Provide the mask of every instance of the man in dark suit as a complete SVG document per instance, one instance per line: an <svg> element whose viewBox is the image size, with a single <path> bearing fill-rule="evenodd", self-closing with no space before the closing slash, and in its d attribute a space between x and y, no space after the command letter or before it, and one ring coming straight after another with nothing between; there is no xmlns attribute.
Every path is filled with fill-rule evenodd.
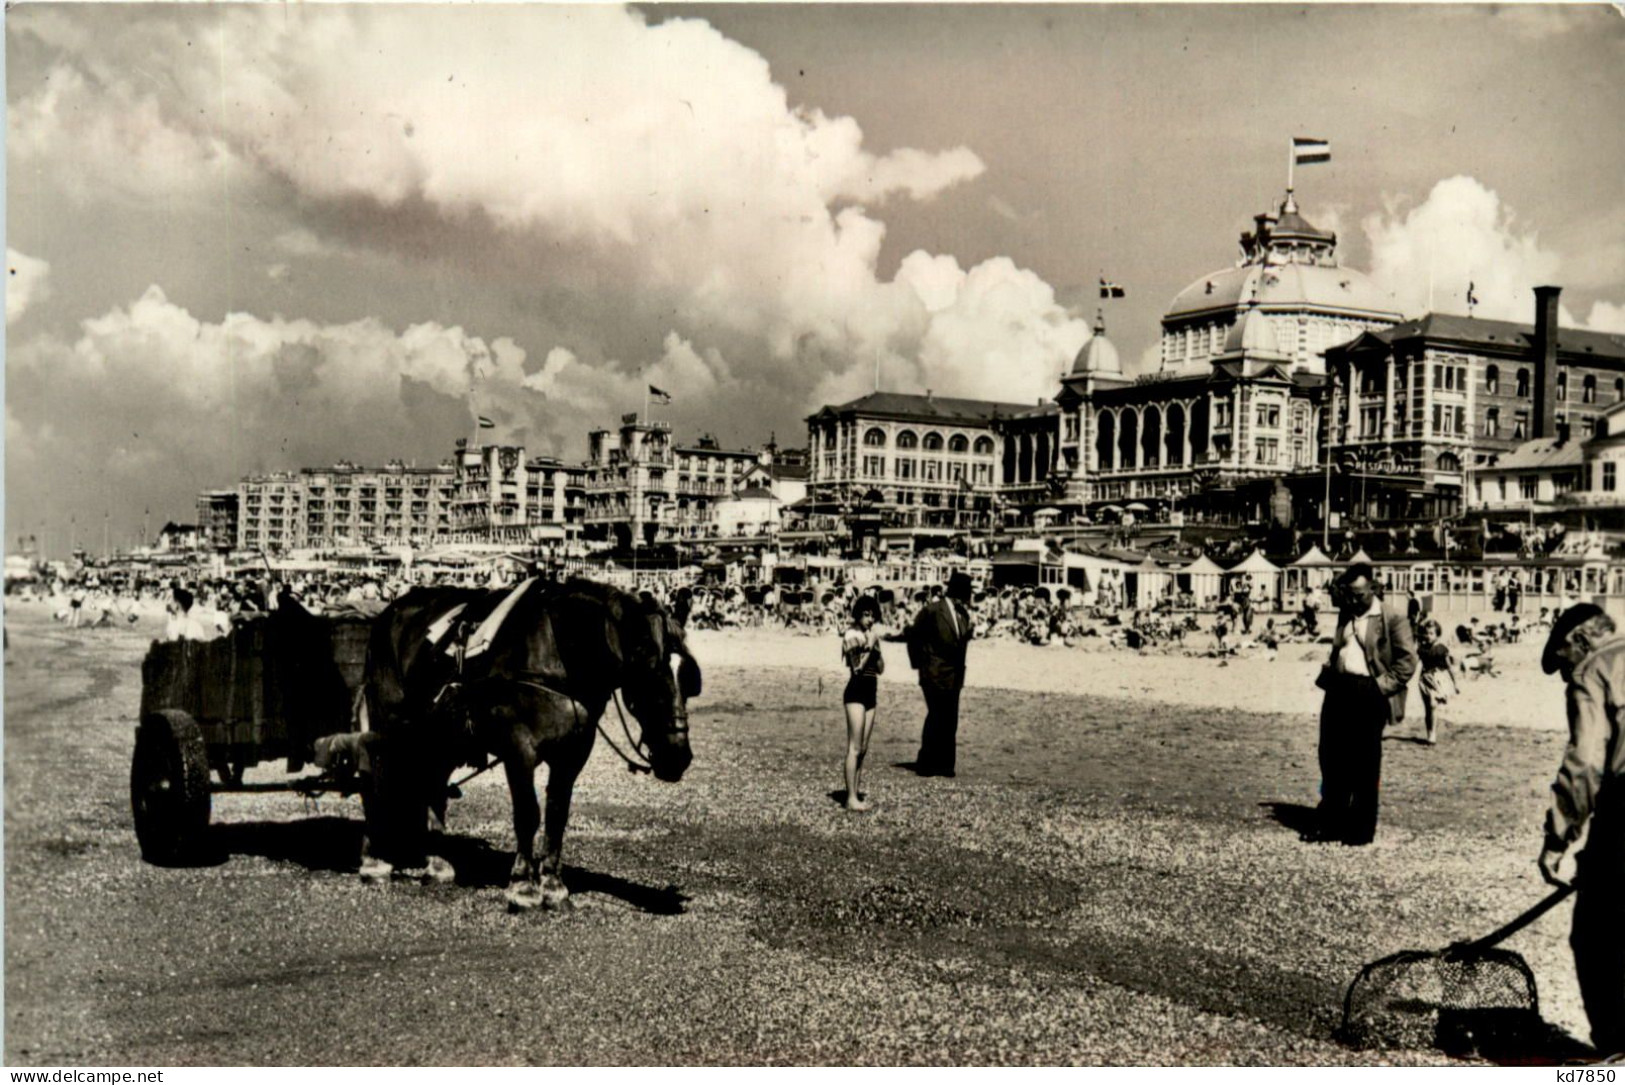
<svg viewBox="0 0 1625 1085"><path fill-rule="evenodd" d="M1326 692L1320 718L1319 749L1322 789L1317 828L1309 838L1358 846L1372 843L1376 829L1383 731L1389 724L1403 719L1408 685L1419 665L1411 624L1402 608L1386 605L1376 590L1371 567L1363 563L1351 566L1335 582L1340 611L1329 662L1323 666L1316 684Z"/></svg>
<svg viewBox="0 0 1625 1085"><path fill-rule="evenodd" d="M952 574L945 596L923 606L909 630L908 645L910 663L918 672L927 711L915 766L918 775L954 777L960 692L964 683L967 647L973 633L968 606L971 596L971 580L965 573Z"/></svg>

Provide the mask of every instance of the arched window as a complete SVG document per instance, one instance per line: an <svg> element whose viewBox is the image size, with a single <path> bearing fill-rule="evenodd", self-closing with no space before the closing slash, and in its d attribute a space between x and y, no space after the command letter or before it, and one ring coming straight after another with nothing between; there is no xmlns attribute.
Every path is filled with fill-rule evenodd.
<svg viewBox="0 0 1625 1085"><path fill-rule="evenodd" d="M896 442L896 447L901 450L908 450L915 449L918 445L918 437L912 430L904 430L897 435Z"/></svg>
<svg viewBox="0 0 1625 1085"><path fill-rule="evenodd" d="M948 450L950 453L963 454L967 452L969 448L969 441L964 435L958 434L954 434L950 439L948 443Z"/></svg>
<svg viewBox="0 0 1625 1085"><path fill-rule="evenodd" d="M1595 376L1589 374L1584 377L1582 387L1582 402L1587 404L1594 403L1596 399L1596 381Z"/></svg>
<svg viewBox="0 0 1625 1085"><path fill-rule="evenodd" d="M1486 369L1485 373L1486 391L1490 394L1498 394L1499 374L1497 365L1489 365Z"/></svg>
<svg viewBox="0 0 1625 1085"><path fill-rule="evenodd" d="M994 449L994 443L990 437L982 436L977 439L974 445L974 452L978 455L988 455L993 453Z"/></svg>
<svg viewBox="0 0 1625 1085"><path fill-rule="evenodd" d="M934 431L926 433L923 442L923 447L925 451L941 451L943 447L943 437L938 433Z"/></svg>
<svg viewBox="0 0 1625 1085"><path fill-rule="evenodd" d="M865 447L880 448L885 447L886 443L886 435L885 431L877 427L868 429L864 436L864 443Z"/></svg>
<svg viewBox="0 0 1625 1085"><path fill-rule="evenodd" d="M1438 470L1445 472L1459 472L1461 468L1460 458L1454 452L1446 452L1439 455L1436 462Z"/></svg>
<svg viewBox="0 0 1625 1085"><path fill-rule="evenodd" d="M1530 393L1529 388L1529 370L1521 368L1517 371L1516 380L1516 396L1528 398Z"/></svg>

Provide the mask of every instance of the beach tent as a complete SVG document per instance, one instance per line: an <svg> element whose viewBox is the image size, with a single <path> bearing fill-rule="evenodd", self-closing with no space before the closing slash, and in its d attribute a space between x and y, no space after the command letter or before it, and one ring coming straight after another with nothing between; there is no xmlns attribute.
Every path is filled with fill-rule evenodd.
<svg viewBox="0 0 1625 1085"><path fill-rule="evenodd" d="M1174 580L1174 573L1148 556L1134 570L1137 574L1137 597L1134 604L1139 608L1148 608L1153 607L1164 598Z"/></svg>
<svg viewBox="0 0 1625 1085"><path fill-rule="evenodd" d="M1280 567L1274 564L1258 550L1254 549L1247 557L1227 571L1232 574L1275 574L1280 572Z"/></svg>
<svg viewBox="0 0 1625 1085"><path fill-rule="evenodd" d="M1176 580L1180 590L1190 592L1198 609L1209 609L1216 606L1222 591L1223 568L1204 554L1176 572Z"/></svg>
<svg viewBox="0 0 1625 1085"><path fill-rule="evenodd" d="M1373 559L1363 547L1356 551L1354 555L1349 558L1345 564L1351 565L1363 563L1366 564L1373 564Z"/></svg>
<svg viewBox="0 0 1625 1085"><path fill-rule="evenodd" d="M1244 574L1250 576L1253 584L1253 599L1257 602L1267 602L1272 606L1276 605L1281 593L1281 569L1265 557L1259 550L1255 549L1247 557L1227 571L1228 575L1234 577Z"/></svg>
<svg viewBox="0 0 1625 1085"><path fill-rule="evenodd" d="M1306 592L1329 583L1336 575L1338 564L1326 555L1318 545L1312 545L1308 551L1291 563L1285 571L1284 588L1290 592Z"/></svg>

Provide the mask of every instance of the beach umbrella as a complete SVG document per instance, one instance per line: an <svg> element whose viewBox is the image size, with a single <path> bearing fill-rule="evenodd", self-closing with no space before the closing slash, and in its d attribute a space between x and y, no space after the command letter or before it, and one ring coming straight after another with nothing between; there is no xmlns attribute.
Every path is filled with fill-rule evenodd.
<svg viewBox="0 0 1625 1085"><path fill-rule="evenodd" d="M1137 512L1150 512L1149 506L1139 502L1132 502L1124 506L1125 511Z"/></svg>

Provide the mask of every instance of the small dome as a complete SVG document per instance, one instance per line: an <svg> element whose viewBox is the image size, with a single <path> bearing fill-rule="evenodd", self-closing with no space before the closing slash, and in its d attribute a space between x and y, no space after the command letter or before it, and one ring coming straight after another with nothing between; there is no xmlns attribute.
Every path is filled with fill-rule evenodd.
<svg viewBox="0 0 1625 1085"><path fill-rule="evenodd" d="M1285 356L1269 319L1262 315L1255 304L1249 307L1237 322L1228 329L1224 346L1224 354L1239 353L1250 357L1259 356Z"/></svg>
<svg viewBox="0 0 1625 1085"><path fill-rule="evenodd" d="M1076 357L1071 370L1072 375L1088 373L1101 373L1120 375L1122 371L1120 359L1117 349L1106 336L1103 313L1098 313L1093 335L1084 345Z"/></svg>

